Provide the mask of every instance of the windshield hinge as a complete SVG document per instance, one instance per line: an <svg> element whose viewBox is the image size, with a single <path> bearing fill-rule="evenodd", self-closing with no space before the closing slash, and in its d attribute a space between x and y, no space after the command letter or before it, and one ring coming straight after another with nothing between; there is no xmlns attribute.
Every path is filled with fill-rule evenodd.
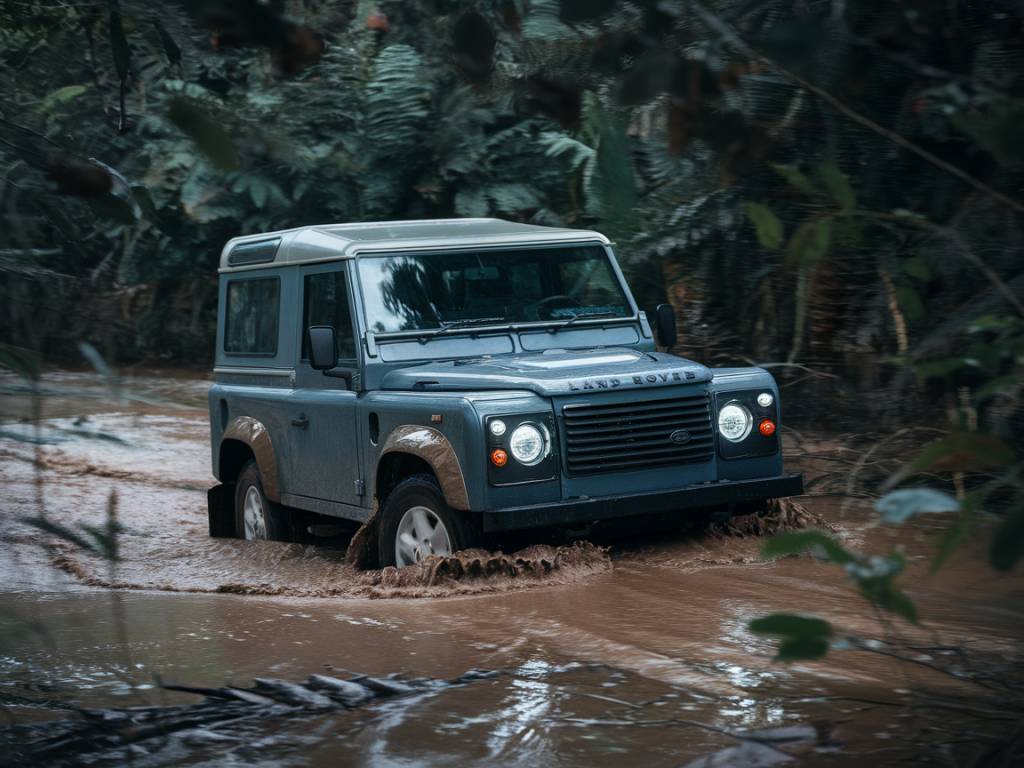
<svg viewBox="0 0 1024 768"><path fill-rule="evenodd" d="M365 481L362 478L354 480L355 492L356 496L361 497L365 495Z"/></svg>
<svg viewBox="0 0 1024 768"><path fill-rule="evenodd" d="M367 355L370 357L377 357L377 347L375 335L372 331L366 331L364 335L367 349Z"/></svg>

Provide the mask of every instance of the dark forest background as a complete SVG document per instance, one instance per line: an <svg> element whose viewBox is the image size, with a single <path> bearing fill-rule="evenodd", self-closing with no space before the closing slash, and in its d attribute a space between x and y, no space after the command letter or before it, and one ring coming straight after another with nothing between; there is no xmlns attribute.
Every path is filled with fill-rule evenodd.
<svg viewBox="0 0 1024 768"><path fill-rule="evenodd" d="M110 0L3 0L0 9L0 342L44 362L78 361L83 340L114 364L211 363L218 250L233 235L313 223L451 216L494 216L537 223L597 228L610 235L643 307L669 300L680 314L681 352L711 364L764 363L801 402L797 420L849 407L877 424L935 415L952 422L1012 423L1024 343L1024 141L1024 14L1016 2L849 0L589 1L257 2L250 0L156 3Z"/></svg>

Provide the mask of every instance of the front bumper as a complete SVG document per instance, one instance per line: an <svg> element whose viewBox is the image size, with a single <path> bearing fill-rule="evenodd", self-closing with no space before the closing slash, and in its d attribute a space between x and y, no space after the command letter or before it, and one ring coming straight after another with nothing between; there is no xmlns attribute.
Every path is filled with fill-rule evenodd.
<svg viewBox="0 0 1024 768"><path fill-rule="evenodd" d="M578 498L560 502L484 511L482 518L483 529L488 532L592 522L608 519L722 506L746 502L799 495L803 493L802 474L790 474L776 477L700 484L673 490L600 498Z"/></svg>

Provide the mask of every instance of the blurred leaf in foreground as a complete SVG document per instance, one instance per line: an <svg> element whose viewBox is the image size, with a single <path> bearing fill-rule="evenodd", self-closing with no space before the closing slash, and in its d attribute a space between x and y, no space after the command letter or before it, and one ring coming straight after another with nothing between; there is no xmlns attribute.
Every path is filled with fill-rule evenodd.
<svg viewBox="0 0 1024 768"><path fill-rule="evenodd" d="M875 508L885 523L902 523L919 514L928 513L957 512L960 508L960 503L950 495L931 488L915 488L911 489L902 489L890 492L875 503Z"/></svg>
<svg viewBox="0 0 1024 768"><path fill-rule="evenodd" d="M745 206L747 215L754 226L757 234L758 240L762 247L772 250L777 250L783 242L783 225L771 209L761 203L749 203Z"/></svg>
<svg viewBox="0 0 1024 768"><path fill-rule="evenodd" d="M31 350L13 345L0 343L0 368L6 368L23 378L34 381L39 378L41 370L41 363L38 355Z"/></svg>
<svg viewBox="0 0 1024 768"><path fill-rule="evenodd" d="M815 530L806 530L776 535L768 540L763 546L761 554L763 558L769 559L812 551L824 559L840 564L845 564L854 560L854 554L847 550L833 537L823 531Z"/></svg>
<svg viewBox="0 0 1024 768"><path fill-rule="evenodd" d="M903 477L926 471L968 471L1005 465L1014 460L1014 451L1001 440L993 436L974 432L955 432L927 445L911 463L903 471Z"/></svg>
<svg viewBox="0 0 1024 768"><path fill-rule="evenodd" d="M747 627L756 634L781 638L775 659L787 662L791 661L817 659L825 656L829 648L829 641L834 632L830 623L821 618L779 613L752 620Z"/></svg>
<svg viewBox="0 0 1024 768"><path fill-rule="evenodd" d="M809 551L822 559L842 566L847 575L856 582L863 596L879 608L900 615L915 624L918 619L916 608L910 598L895 585L893 579L903 572L905 564L903 557L897 553L881 556L868 556L845 548L832 536L823 531L808 530L780 534L769 539L762 548L762 557L769 558L785 556Z"/></svg>
<svg viewBox="0 0 1024 768"><path fill-rule="evenodd" d="M994 533L990 549L989 558L993 567L1001 571L1010 571L1024 555L1024 505L1019 505L1009 511Z"/></svg>
<svg viewBox="0 0 1024 768"><path fill-rule="evenodd" d="M197 146L218 169L228 171L238 170L238 159L236 149L232 140L222 126L192 103L184 99L179 98L172 101L168 113L168 118L194 141Z"/></svg>

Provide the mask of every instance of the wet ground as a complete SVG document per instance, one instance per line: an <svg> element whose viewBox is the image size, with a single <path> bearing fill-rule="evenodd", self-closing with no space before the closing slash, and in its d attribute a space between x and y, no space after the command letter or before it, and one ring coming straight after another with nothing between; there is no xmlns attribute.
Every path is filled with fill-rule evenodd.
<svg viewBox="0 0 1024 768"><path fill-rule="evenodd" d="M18 421L32 412L32 398L16 378L0 378L0 485L3 489L0 571L0 699L10 721L22 724L74 719L79 708L169 706L159 717L191 712L203 697L162 688L161 683L250 686L256 677L301 682L312 674L402 676L437 681L404 695L375 699L353 707L267 706L224 722L155 731L150 739L118 737L84 749L100 764L218 764L229 758L252 764L337 765L488 764L619 765L627 758L644 765L681 765L717 753L716 764L773 764L791 759L816 764L967 763L1019 727L1019 711L1006 707L1003 689L1020 676L1024 584L1020 578L994 576L971 546L934 576L927 567L941 517L896 530L876 527L868 506L825 494L802 499L809 513L828 523L849 546L873 553L902 545L912 566L901 582L919 606L923 626L883 625L835 567L803 557L764 563L758 555L763 539L738 529L651 534L618 541L607 552L595 547L532 550L523 557L548 564L517 575L458 579L389 578L345 565L344 548L213 540L206 535L205 499L209 470L204 381L161 373L135 377L114 387L93 374L48 373L40 420ZM746 629L749 619L776 611L815 613L833 622L844 636L887 642L833 650L825 660L785 665L772 662L773 644ZM82 525L103 532L112 504L121 525L116 566L22 520L39 514L88 538ZM26 730L6 730L0 739L21 761L33 759ZM820 473L829 443L803 441L803 470ZM503 674L442 686L473 668ZM75 751L47 761L75 763Z"/></svg>

